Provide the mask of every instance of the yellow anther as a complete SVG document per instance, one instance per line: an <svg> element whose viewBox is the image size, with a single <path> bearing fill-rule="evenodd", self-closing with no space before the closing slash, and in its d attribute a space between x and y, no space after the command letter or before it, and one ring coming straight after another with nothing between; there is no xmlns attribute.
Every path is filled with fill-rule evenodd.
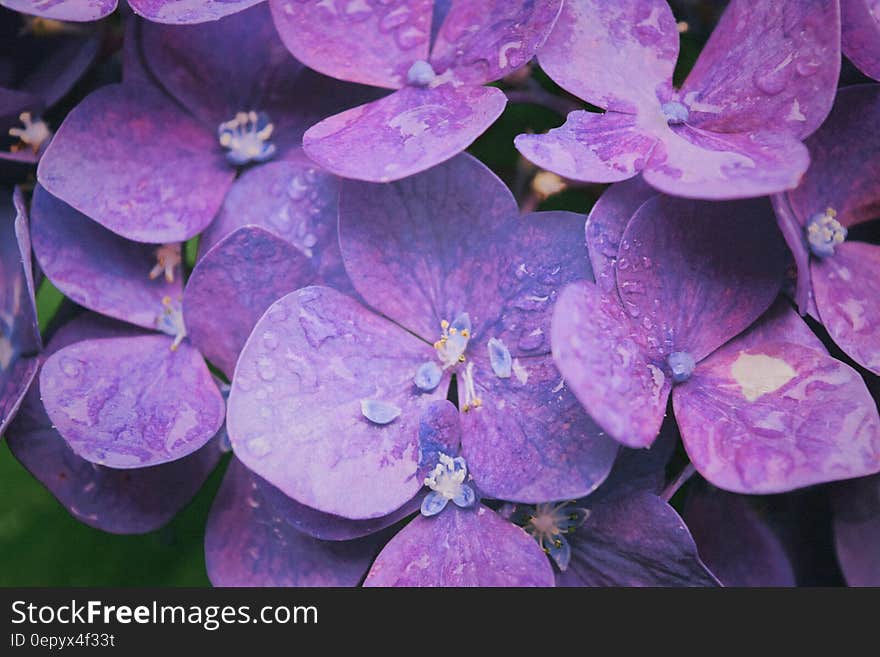
<svg viewBox="0 0 880 657"><path fill-rule="evenodd" d="M461 332L462 337L469 338L470 336L470 334L468 330L467 329L463 329Z"/></svg>
<svg viewBox="0 0 880 657"><path fill-rule="evenodd" d="M466 361L466 357L464 354L460 354L458 358L458 361L462 363Z"/></svg>
<svg viewBox="0 0 880 657"><path fill-rule="evenodd" d="M445 320L441 320L441 327L444 331L445 330L449 328L449 323L448 321L444 319Z"/></svg>
<svg viewBox="0 0 880 657"><path fill-rule="evenodd" d="M826 210L826 215L832 218L836 218L837 214L836 210L830 207L829 206Z"/></svg>

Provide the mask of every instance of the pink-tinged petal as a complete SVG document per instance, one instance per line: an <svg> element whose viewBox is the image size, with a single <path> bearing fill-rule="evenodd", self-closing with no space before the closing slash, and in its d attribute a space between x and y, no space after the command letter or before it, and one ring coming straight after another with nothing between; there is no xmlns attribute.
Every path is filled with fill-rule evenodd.
<svg viewBox="0 0 880 657"><path fill-rule="evenodd" d="M150 329L155 329L164 311L163 298L180 299L183 291L182 273L178 267L174 281L169 283L163 275L151 280L150 273L157 263L156 251L159 246L129 241L111 232L48 193L44 188L36 186L32 207L32 236L34 252L42 270L50 281L71 300L93 311Z"/></svg>
<svg viewBox="0 0 880 657"><path fill-rule="evenodd" d="M281 513L287 522L303 534L324 541L347 541L375 534L418 512L424 495L418 494L400 508L385 516L366 520L353 520L330 514L326 514L299 503L285 495L279 490L265 483L266 486L271 488L271 493L265 492L265 498L269 503L281 509Z"/></svg>
<svg viewBox="0 0 880 657"><path fill-rule="evenodd" d="M880 375L880 294L880 246L859 242L845 242L837 247L834 255L824 259L814 258L811 267L811 280L821 321L835 342L854 360L876 374Z"/></svg>
<svg viewBox="0 0 880 657"><path fill-rule="evenodd" d="M584 282L570 285L560 295L554 310L551 338L555 363L563 375L567 386L585 407L590 416L616 440L630 447L645 447L651 445L661 428L672 380L664 374L662 362L649 357L640 325L634 324L620 305L618 299L602 293L596 285Z"/></svg>
<svg viewBox="0 0 880 657"><path fill-rule="evenodd" d="M698 199L723 200L764 196L797 187L810 162L808 151L800 141L785 133L758 132L754 133L720 134L685 125L673 129L665 129L663 138L653 151L651 159L643 171L647 182L657 189L671 195Z"/></svg>
<svg viewBox="0 0 880 657"><path fill-rule="evenodd" d="M589 498L583 502L589 513L586 522L572 535L566 537L571 547L572 556L568 569L556 576L558 586L591 587L617 586L634 587L718 587L718 582L701 561L697 553L697 548L683 521L667 503L652 493L638 492L604 499L593 505Z"/></svg>
<svg viewBox="0 0 880 657"><path fill-rule="evenodd" d="M44 364L40 376L40 387L45 408L53 424L78 456L97 464L121 469L146 467L177 460L199 449L219 430L223 422L224 401L201 356L186 340L175 350L171 349L172 339L162 334L83 341L69 346L52 355Z"/></svg>
<svg viewBox="0 0 880 657"><path fill-rule="evenodd" d="M616 496L638 492L648 492L658 495L663 491L667 482L667 467L678 445L680 436L673 418L669 416L664 422L656 439L648 448L620 448L612 470L608 477L603 483L590 497L591 502L596 502L608 496Z"/></svg>
<svg viewBox="0 0 880 657"><path fill-rule="evenodd" d="M775 300L783 279L785 264L785 246L776 226L770 205L763 199L713 203L658 196L643 204L629 223L622 239L616 265L618 289L624 307L648 336L648 345L664 356L676 352L688 352L697 362L752 324Z"/></svg>
<svg viewBox="0 0 880 657"><path fill-rule="evenodd" d="M643 203L658 193L640 177L635 177L611 186L604 192L591 210L586 223L586 242L590 260L597 285L605 293L611 293L616 287L616 276L614 266L617 260L620 242L631 218Z"/></svg>
<svg viewBox="0 0 880 657"><path fill-rule="evenodd" d="M639 127L637 116L615 112L600 114L583 111L570 112L565 124L542 135L522 134L515 137L515 145L522 155L535 164L572 180L602 183L622 181L635 176L647 165L657 141L656 137Z"/></svg>
<svg viewBox="0 0 880 657"><path fill-rule="evenodd" d="M806 173L800 186L787 194L793 212L802 225L815 214L824 212L829 206L837 212L836 219L846 227L875 219L880 213L880 84L867 84L840 89L833 111L823 126L805 142L810 152L812 164Z"/></svg>
<svg viewBox="0 0 880 657"><path fill-rule="evenodd" d="M567 388L549 356L517 359L513 377L498 378L484 360L473 370L476 387L483 405L462 414L463 433L462 453L483 496L510 501L532 503L578 498L588 495L605 480L618 453L618 444L602 431ZM466 398L461 375L458 376L459 400Z"/></svg>
<svg viewBox="0 0 880 657"><path fill-rule="evenodd" d="M552 567L537 543L521 529L481 504L475 509L462 510L450 505L435 517L418 516L394 537L378 555L364 582L365 587L554 587Z"/></svg>
<svg viewBox="0 0 880 657"><path fill-rule="evenodd" d="M747 333L727 344L698 365L692 377L673 391L675 414L687 452L697 470L714 485L732 492L759 494L784 492L819 483L866 475L880 471L880 418L865 384L854 370L822 352L790 342L754 339Z"/></svg>
<svg viewBox="0 0 880 657"><path fill-rule="evenodd" d="M215 215L236 171L226 162L216 136L157 91L145 86L110 85L93 92L68 115L40 162L37 178L46 190L112 231L131 240L155 243L183 241L202 231Z"/></svg>
<svg viewBox="0 0 880 657"><path fill-rule="evenodd" d="M468 84L479 85L497 80L527 64L547 38L560 13L563 0L452 0L432 48L430 61L435 71L441 75L451 68L455 78Z"/></svg>
<svg viewBox="0 0 880 657"><path fill-rule="evenodd" d="M846 482L835 492L834 503L834 527L835 543L838 561L848 584L861 587L880 587L880 504L880 477L871 477Z"/></svg>
<svg viewBox="0 0 880 657"><path fill-rule="evenodd" d="M518 214L515 200L505 185L484 165L467 154L418 175L387 185L344 182L340 196L340 244L347 270L358 293L374 308L432 343L440 337L442 319L452 322L459 313L468 312L475 335L499 318L504 300L499 292L502 273L499 268L500 257L513 241Z"/></svg>
<svg viewBox="0 0 880 657"><path fill-rule="evenodd" d="M756 345L764 342L782 340L810 348L824 354L829 354L823 343L812 331L804 320L793 309L788 301L784 296L780 296L765 314L759 320L749 328L747 336L749 345Z"/></svg>
<svg viewBox="0 0 880 657"><path fill-rule="evenodd" d="M448 83L432 88L407 87L381 99L332 116L309 128L303 138L303 146L307 155L327 170L343 177L375 182L395 181L423 171L441 163L460 153L495 122L504 110L506 98L501 90L492 87L458 86Z"/></svg>
<svg viewBox="0 0 880 657"><path fill-rule="evenodd" d="M797 216L792 207L788 194L775 194L771 199L779 228L793 257L797 272L797 277L795 285L794 300L800 313L804 315L808 313L817 316L810 277L810 251L805 240L804 225L804 220Z"/></svg>
<svg viewBox="0 0 880 657"><path fill-rule="evenodd" d="M230 394L227 427L235 452L246 466L299 502L322 512L357 520L376 518L392 513L413 497L422 485L418 477L418 421L424 406L445 395L446 386L441 383L433 394L422 394L412 381L419 365L436 357L433 348L349 297L326 287L308 287L293 293L274 303L258 323L239 358ZM366 400L400 408L400 415L388 424L375 424L364 415L362 404Z"/></svg>
<svg viewBox="0 0 880 657"><path fill-rule="evenodd" d="M310 124L352 104L340 105L325 102L322 114L315 113L313 106L324 100L328 90L314 87L319 76L307 73L305 67L292 57L279 38L267 4L262 4L222 20L190 26L166 26L155 23L144 23L142 27L142 49L148 66L167 91L214 130L221 123L232 119L240 112L256 111L266 113L274 126L271 142L278 148L276 159L295 141L298 147L303 132ZM236 57L221 56L230 43L236 43ZM352 86L335 83L340 88Z"/></svg>
<svg viewBox="0 0 880 657"><path fill-rule="evenodd" d="M262 0L129 0L129 4L135 12L149 21L177 25L195 24L218 20L264 1Z"/></svg>
<svg viewBox="0 0 880 657"><path fill-rule="evenodd" d="M111 14L117 6L117 0L0 0L0 5L19 12L60 21L83 22L99 20Z"/></svg>
<svg viewBox="0 0 880 657"><path fill-rule="evenodd" d="M841 0L842 48L845 55L866 75L880 81L880 7L875 0Z"/></svg>
<svg viewBox="0 0 880 657"><path fill-rule="evenodd" d="M358 2L334 0L269 0L275 24L283 42L295 57L312 69L339 79L386 88L398 88L406 84L408 71L414 62L428 59L433 4L432 0L404 0L395 4Z"/></svg>
<svg viewBox="0 0 880 657"><path fill-rule="evenodd" d="M217 217L201 236L199 244L200 254L204 254L221 240L240 227L249 225L262 227L293 245L310 260L325 284L345 293L354 292L342 262L337 231L339 182L337 178L320 170L311 163L289 162L271 162L247 170L233 183Z"/></svg>
<svg viewBox="0 0 880 657"><path fill-rule="evenodd" d="M538 57L541 66L554 81L568 91L594 105L612 110L635 113L639 107L659 105L658 95L669 90L678 54L679 37L675 19L665 0L627 0L611 3L600 0L567 0L557 23Z"/></svg>
<svg viewBox="0 0 880 657"><path fill-rule="evenodd" d="M205 534L205 553L208 575L214 586L269 586L282 587L355 586L360 582L379 546L376 537L344 542L322 541L300 533L286 519L286 510L279 504L269 504L267 496L283 497L277 490L251 472L238 459L233 459L225 476L211 509Z"/></svg>
<svg viewBox="0 0 880 657"><path fill-rule="evenodd" d="M758 3L747 0L732 0L723 15L682 88L681 95L690 112L689 122L706 130L727 133L742 133L762 130L783 131L802 139L815 131L827 116L834 101L840 68L840 10L836 0L786 0Z"/></svg>
<svg viewBox="0 0 880 657"><path fill-rule="evenodd" d="M184 319L191 342L210 362L218 367L231 378L238 357L257 321L271 304L292 291L313 283L317 275L308 259L290 243L259 227L246 226L238 229L223 239L201 258L188 280L183 300Z"/></svg>
<svg viewBox="0 0 880 657"><path fill-rule="evenodd" d="M77 456L54 428L41 403L38 386L34 386L26 398L19 415L7 433L7 442L12 453L56 498L75 518L92 527L115 534L138 534L153 531L163 526L187 505L219 462L222 452L216 439L211 441L194 453L170 463L150 467L131 469L118 469L97 465Z"/></svg>
<svg viewBox="0 0 880 657"><path fill-rule="evenodd" d="M792 564L781 542L771 529L767 521L751 506L747 497L723 492L706 484L689 492L683 513L684 518L698 548L701 559L725 586L742 587L791 587L796 585Z"/></svg>

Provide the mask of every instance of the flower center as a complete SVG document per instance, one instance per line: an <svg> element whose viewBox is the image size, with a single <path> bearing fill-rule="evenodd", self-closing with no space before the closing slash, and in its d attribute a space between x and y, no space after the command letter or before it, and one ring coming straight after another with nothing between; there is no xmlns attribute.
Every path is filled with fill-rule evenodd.
<svg viewBox="0 0 880 657"><path fill-rule="evenodd" d="M671 102L664 103L661 108L668 125L679 125L684 123L688 120L689 112L685 105L678 101L669 101Z"/></svg>
<svg viewBox="0 0 880 657"><path fill-rule="evenodd" d="M825 258L834 255L836 247L846 239L848 230L836 218L837 214L835 210L829 207L822 213L815 214L808 220L805 228L808 245L813 255L820 258Z"/></svg>
<svg viewBox="0 0 880 657"><path fill-rule="evenodd" d="M176 351L180 344L187 334L184 322L182 310L179 302L175 303L168 295L162 299L163 311L158 320L158 329L168 335L174 337L171 347L171 351Z"/></svg>
<svg viewBox="0 0 880 657"><path fill-rule="evenodd" d="M10 152L18 152L30 148L33 153L38 153L43 145L51 138L52 134L45 122L38 118L35 120L30 112L24 112L19 115L19 119L23 126L22 128L15 127L9 129L8 134L12 137L16 138L20 141L10 148Z"/></svg>
<svg viewBox="0 0 880 657"><path fill-rule="evenodd" d="M412 64L407 74L407 82L411 85L421 87L425 87L435 80L437 76L433 68L430 63L424 60L418 60Z"/></svg>
<svg viewBox="0 0 880 657"><path fill-rule="evenodd" d="M175 268L179 266L182 260L181 253L181 248L179 243L161 245L155 252L157 263L151 270L149 274L150 280L154 280L164 273L165 280L169 283L174 283Z"/></svg>
<svg viewBox="0 0 880 657"><path fill-rule="evenodd" d="M234 118L221 124L218 128L218 138L221 145L228 150L226 156L228 161L233 164L239 166L254 162L264 162L271 158L276 152L276 147L269 141L274 129L274 125L265 112L250 111L237 113Z"/></svg>
<svg viewBox="0 0 880 657"><path fill-rule="evenodd" d="M688 352L673 352L667 357L667 362L672 374L672 378L675 383L681 383L687 381L691 376L695 368L696 363L692 355Z"/></svg>
<svg viewBox="0 0 880 657"><path fill-rule="evenodd" d="M444 370L466 361L465 352L469 341L472 336L470 319L468 313L459 313L451 324L445 319L441 321L441 327L442 333L440 339L433 344Z"/></svg>
<svg viewBox="0 0 880 657"><path fill-rule="evenodd" d="M571 548L565 536L573 533L584 524L590 513L587 509L575 507L573 502L563 502L559 503L545 503L532 506L517 506L511 519L534 538L545 552L553 559L561 571L566 570L570 562Z"/></svg>
<svg viewBox="0 0 880 657"><path fill-rule="evenodd" d="M430 474L425 478L424 483L431 491L423 500L421 507L421 513L426 516L432 516L441 512L450 500L459 507L464 508L472 506L475 502L476 496L472 487L465 483L468 477L467 466L464 457L453 458L442 452L438 455L439 462Z"/></svg>

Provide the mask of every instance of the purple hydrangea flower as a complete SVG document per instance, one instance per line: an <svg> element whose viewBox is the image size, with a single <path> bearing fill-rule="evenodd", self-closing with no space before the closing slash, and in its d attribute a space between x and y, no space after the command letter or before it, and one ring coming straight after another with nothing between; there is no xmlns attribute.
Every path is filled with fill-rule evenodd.
<svg viewBox="0 0 880 657"><path fill-rule="evenodd" d="M618 447L600 431L566 388L549 355L549 317L558 287L591 275L576 231L580 216L560 211L519 217L515 201L501 181L466 154L424 173L390 185L345 182L341 191L339 241L347 272L362 301L326 287L306 287L277 301L258 322L239 359L230 398L227 427L235 452L246 466L297 501L322 512L357 520L386 516L410 500L420 488L417 425L426 404L447 396L453 374L466 429L462 453L485 495L522 502L575 498L589 493L607 476Z"/></svg>
<svg viewBox="0 0 880 657"><path fill-rule="evenodd" d="M135 13L150 21L171 24L194 24L217 20L262 2L264 0L128 0L128 4ZM95 21L110 15L117 8L118 0L0 0L1 5L20 12L55 20L77 22Z"/></svg>
<svg viewBox="0 0 880 657"><path fill-rule="evenodd" d="M186 336L187 305L205 308L204 294L213 295L214 321L223 324L216 334L248 332L260 311L273 300L272 288L280 295L314 279L311 264L295 248L262 229L245 227L224 239L202 259L185 291L179 276L180 251L163 246L130 242L106 230L38 187L33 202L33 236L35 253L47 277L70 298L89 309L155 332L79 341L58 351L47 360L41 372L42 399L53 422L77 455L102 465L123 468L142 467L175 460L195 451L218 432L223 420L224 402L198 349ZM224 269L215 265L218 259L244 272L249 278L219 285L212 284L210 272ZM225 361L234 363L237 353L224 354L223 348L236 348L234 343L209 344L210 348L227 356ZM234 300L236 314L226 314L219 304L228 296ZM166 257L156 277L155 253ZM203 334L209 342L216 335L203 327ZM198 319L202 328L209 320L203 311Z"/></svg>
<svg viewBox="0 0 880 657"><path fill-rule="evenodd" d="M460 153L491 125L503 111L507 100L500 89L482 86L499 79L527 63L545 39L560 12L561 0L403 0L393 3L378 3L306 0L271 0L270 4L280 36L295 57L316 70L336 78L396 90L384 98L325 119L305 132L304 147L308 155L323 167L343 177L377 182L398 180L427 169Z"/></svg>
<svg viewBox="0 0 880 657"><path fill-rule="evenodd" d="M20 189L10 190L0 187L0 284L0 374L0 437L14 417L38 369L37 355L42 346L34 298L34 284L27 213Z"/></svg>
<svg viewBox="0 0 880 657"><path fill-rule="evenodd" d="M834 492L834 531L837 557L847 583L851 586L880 586L880 552L877 547L880 543L880 477L875 476L844 482Z"/></svg>
<svg viewBox="0 0 880 657"><path fill-rule="evenodd" d="M241 164L295 156L305 126L343 105L341 84L310 73L292 59L275 34L268 7L260 6L214 23L195 26L166 26L143 22L139 41L128 48L127 61L131 65L122 84L106 86L92 93L68 115L40 163L38 179L49 192L107 228L131 240L153 243L180 242L202 231L216 214ZM236 58L227 56L228 43L237 44ZM133 55L139 47L145 58L142 63Z"/></svg>
<svg viewBox="0 0 880 657"><path fill-rule="evenodd" d="M89 27L40 22L34 19L26 19L8 10L0 8L0 172L11 175L21 166L30 166L36 163L53 135L41 116L66 95L94 61L100 47L100 31Z"/></svg>
<svg viewBox="0 0 880 657"><path fill-rule="evenodd" d="M880 204L880 85L871 84L840 89L833 112L821 129L807 140L813 163L798 188L773 199L780 226L795 257L798 270L796 300L801 312L808 313L822 322L836 343L857 362L876 374L880 374L880 260L880 246L846 239L848 229L876 218Z"/></svg>
<svg viewBox="0 0 880 657"><path fill-rule="evenodd" d="M606 111L600 114L575 110L563 126L544 135L519 135L515 145L531 161L564 177L591 182L617 182L642 174L650 185L671 195L710 199L729 199L760 196L796 187L810 160L802 140L818 127L831 109L840 67L839 9L836 0L790 0L756 3L745 0L732 0L680 91L672 87L672 75L678 53L678 30L666 0L629 0L611 3L595 0L567 0L555 28L537 57L545 71L563 88Z"/></svg>
<svg viewBox="0 0 880 657"><path fill-rule="evenodd" d="M703 483L689 490L682 515L697 545L701 559L725 586L750 587L792 587L796 585L794 568L783 543L773 530L768 520L754 508L747 496L727 493Z"/></svg>
<svg viewBox="0 0 880 657"><path fill-rule="evenodd" d="M875 0L841 0L842 49L845 55L866 75L876 80L880 80L880 4Z"/></svg>
<svg viewBox="0 0 880 657"><path fill-rule="evenodd" d="M641 181L632 181L612 187L593 208L587 226L587 242L598 284L582 281L563 290L554 312L552 332L553 354L566 382L596 421L613 437L631 447L650 445L660 428L670 394L683 441L694 466L705 478L722 489L746 493L780 492L820 482L865 475L880 470L880 418L866 386L855 370L832 358L799 317L781 301L772 306L780 288L786 262L784 245L766 200L707 203L661 196L651 197L635 210L637 203L652 194Z"/></svg>
<svg viewBox="0 0 880 657"><path fill-rule="evenodd" d="M479 482L466 474L466 462L456 454L465 431L461 413L446 400L429 404L419 424L421 474L431 491L423 498L422 511L393 536L394 530L384 529L414 511L412 506L390 517L369 521L353 521L318 513L295 502L234 460L227 473L210 515L206 538L206 558L209 576L216 585L329 585L402 586L524 586L683 585L710 586L718 584L696 555L696 548L681 519L657 495L672 442L663 441L650 450L624 451L608 481L587 498L573 502L502 506L497 512L477 500ZM340 534L329 531L331 527L344 528ZM430 496L446 501L438 506Z"/></svg>
<svg viewBox="0 0 880 657"><path fill-rule="evenodd" d="M46 413L40 398L40 383L37 379L26 395L19 414L9 428L6 437L11 452L58 500L73 516L88 525L108 532L124 534L149 532L164 525L189 502L218 463L222 453L219 438L215 438L193 453L172 462L150 467L119 469L98 465L77 455L67 444ZM144 331L94 314L84 314L63 326L55 334L40 358L41 362L59 350L82 341L142 335Z"/></svg>

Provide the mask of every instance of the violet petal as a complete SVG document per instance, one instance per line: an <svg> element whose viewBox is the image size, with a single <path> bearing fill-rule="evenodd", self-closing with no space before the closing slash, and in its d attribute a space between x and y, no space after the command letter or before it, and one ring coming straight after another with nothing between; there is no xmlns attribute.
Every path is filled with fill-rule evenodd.
<svg viewBox="0 0 880 657"><path fill-rule="evenodd" d="M535 541L522 530L484 506L463 510L449 504L446 509L434 517L417 516L383 548L367 575L364 586L381 587L430 586L456 587L471 586L498 587L553 586L553 572L549 562Z"/></svg>
<svg viewBox="0 0 880 657"><path fill-rule="evenodd" d="M303 146L309 157L326 169L343 177L376 182L386 182L402 179L435 166L462 152L500 116L506 106L506 96L497 88L465 85L458 86L448 83L434 88L406 87L386 97L332 116L309 128L303 138Z"/></svg>
<svg viewBox="0 0 880 657"><path fill-rule="evenodd" d="M54 425L76 453L83 458L97 464L118 468L137 468L169 462L186 456L204 445L220 428L223 422L224 406L223 399L200 354L186 340L175 350L171 349L171 338L162 334L83 341L69 346L52 355L44 364L40 376L40 386L46 410Z"/></svg>

